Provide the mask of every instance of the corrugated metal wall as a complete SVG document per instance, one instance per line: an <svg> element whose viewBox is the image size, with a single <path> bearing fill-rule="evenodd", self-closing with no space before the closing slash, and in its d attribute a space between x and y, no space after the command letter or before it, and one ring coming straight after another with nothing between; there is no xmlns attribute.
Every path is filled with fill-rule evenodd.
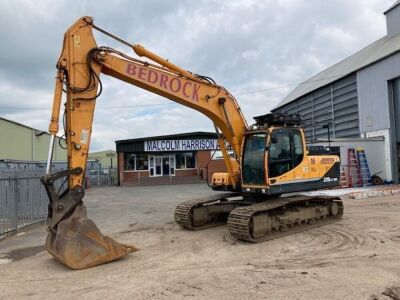
<svg viewBox="0 0 400 300"><path fill-rule="evenodd" d="M318 89L313 92L299 98L294 101L272 111L274 112L287 113L297 113L301 115L305 122L305 133L308 141L312 141L319 138L327 138L327 129L321 126L331 123L330 127L331 137L341 138L346 137L360 137L358 103L356 75L355 73Z"/></svg>

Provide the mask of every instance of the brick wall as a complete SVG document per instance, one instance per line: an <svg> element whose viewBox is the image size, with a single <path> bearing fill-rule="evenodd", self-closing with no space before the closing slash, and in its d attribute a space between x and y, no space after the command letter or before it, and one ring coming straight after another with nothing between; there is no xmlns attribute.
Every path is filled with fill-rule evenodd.
<svg viewBox="0 0 400 300"><path fill-rule="evenodd" d="M223 159L217 160L212 160L210 161L211 156L211 152L209 151L201 151L197 152L197 166L199 170L199 174L201 174L202 179L205 180L207 179L210 183L212 178L212 174L216 172L227 172L227 170ZM208 162L208 167L207 165Z"/></svg>
<svg viewBox="0 0 400 300"><path fill-rule="evenodd" d="M177 169L179 170L175 170L175 175L178 176L198 176L199 174L198 170L197 169L193 169L181 170Z"/></svg>
<svg viewBox="0 0 400 300"><path fill-rule="evenodd" d="M179 170L180 169L175 170L175 177L182 177L199 176L203 180L207 179L211 182L212 174L215 172L226 172L226 168L223 160L214 160L210 161L211 155L211 151L198 151L196 155L197 169ZM132 183L133 184L138 182L139 178L149 177L149 171L124 171L124 153L120 152L118 155L118 169L119 181L120 185ZM208 162L208 173L206 167Z"/></svg>
<svg viewBox="0 0 400 300"><path fill-rule="evenodd" d="M214 160L209 164L208 171L208 181L211 182L212 177L213 173L220 172L227 172L226 166L224 160L222 159L218 160Z"/></svg>

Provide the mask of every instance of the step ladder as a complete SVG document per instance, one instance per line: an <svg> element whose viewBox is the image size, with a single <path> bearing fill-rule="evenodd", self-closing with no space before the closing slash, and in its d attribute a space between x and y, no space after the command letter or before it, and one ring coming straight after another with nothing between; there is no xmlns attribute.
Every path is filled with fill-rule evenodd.
<svg viewBox="0 0 400 300"><path fill-rule="evenodd" d="M343 166L341 166L340 171L340 187L343 188L349 188L349 182L348 177L346 173L346 168Z"/></svg>
<svg viewBox="0 0 400 300"><path fill-rule="evenodd" d="M360 171L362 183L363 186L370 186L372 185L372 181L368 164L365 152L366 151L362 148L357 148L357 155Z"/></svg>
<svg viewBox="0 0 400 300"><path fill-rule="evenodd" d="M361 175L360 166L358 161L356 149L352 148L348 148L348 177L349 187L361 187L363 184Z"/></svg>

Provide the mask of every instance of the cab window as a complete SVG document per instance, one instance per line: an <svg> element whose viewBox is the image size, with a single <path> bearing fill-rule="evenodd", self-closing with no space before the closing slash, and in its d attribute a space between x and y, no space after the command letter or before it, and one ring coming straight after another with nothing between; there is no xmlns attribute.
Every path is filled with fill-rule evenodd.
<svg viewBox="0 0 400 300"><path fill-rule="evenodd" d="M261 185L265 184L265 167L264 159L265 155L266 137L266 133L256 133L246 137L244 150L243 155L243 164L242 168L243 176L243 183L251 185Z"/></svg>
<svg viewBox="0 0 400 300"><path fill-rule="evenodd" d="M294 130L296 131L293 131L293 138L294 156L293 167L295 167L300 164L303 159L304 151L302 137L299 131L298 130Z"/></svg>
<svg viewBox="0 0 400 300"><path fill-rule="evenodd" d="M301 163L302 159L303 161L304 150L301 133L298 129L288 129L277 129L272 131L269 148L269 177L276 177L281 175L291 170Z"/></svg>

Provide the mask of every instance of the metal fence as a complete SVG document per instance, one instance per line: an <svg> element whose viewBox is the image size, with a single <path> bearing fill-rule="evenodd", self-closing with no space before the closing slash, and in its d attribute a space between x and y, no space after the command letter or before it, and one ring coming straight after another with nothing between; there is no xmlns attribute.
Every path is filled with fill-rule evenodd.
<svg viewBox="0 0 400 300"><path fill-rule="evenodd" d="M17 230L26 226L46 220L47 216L47 208L48 202L45 190L40 181L40 177L44 174L40 172L29 170L23 171L0 171L0 234L2 234Z"/></svg>
<svg viewBox="0 0 400 300"><path fill-rule="evenodd" d="M39 179L44 175L44 170L40 169L36 170L0 170L0 235L15 231L29 225L47 220L48 206L48 198L44 187ZM98 169L96 170L87 170L86 177L87 187L117 185L117 173L116 169ZM60 189L60 193L66 186L66 184L63 185L64 179L60 179L55 182L56 189Z"/></svg>
<svg viewBox="0 0 400 300"><path fill-rule="evenodd" d="M88 169L86 173L86 187L90 187L95 186L99 187L102 186L108 186L117 185L118 183L118 173L116 168L99 168L97 169Z"/></svg>

